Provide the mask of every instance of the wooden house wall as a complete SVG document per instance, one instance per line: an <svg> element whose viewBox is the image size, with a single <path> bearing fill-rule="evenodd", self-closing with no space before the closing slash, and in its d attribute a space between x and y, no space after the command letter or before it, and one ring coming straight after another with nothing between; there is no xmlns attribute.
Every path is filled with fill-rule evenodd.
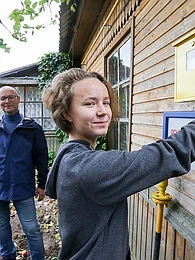
<svg viewBox="0 0 195 260"><path fill-rule="evenodd" d="M138 193L129 198L129 213L131 217L129 219L129 231L130 245L132 253L133 259L140 260L144 260L153 259L154 241L154 236L151 235L155 233L156 211L155 206L144 196L142 196ZM164 217L162 225L160 249L159 260L191 260L195 259L195 248L190 241L186 240Z"/></svg>
<svg viewBox="0 0 195 260"><path fill-rule="evenodd" d="M129 34L133 39L133 63L131 121L132 125L131 132L131 150L139 149L144 145L162 138L163 111L190 111L195 109L195 101L175 103L173 98L174 96L174 84L175 52L173 42L193 29L195 25L195 7L194 0L151 0L133 1L119 0L117 1L111 1L110 7L105 10L105 14L93 35L94 35L83 58L82 66L88 70L94 70L106 75L106 58L125 36ZM174 215L174 209L169 215L169 209L167 209L167 217L163 224L163 229L160 256L160 260L186 259L190 260L195 259L195 245L193 241L195 227L191 225L190 220L195 221L195 175L192 170L190 173L182 177L169 180L169 186L167 190L173 197L171 204L181 206L187 224L183 225L180 214ZM133 254L137 260L145 260L152 259L152 252L155 228L156 206L152 203L151 198L152 190L148 190L148 197L141 193L133 196L129 199L130 205L129 223L130 231L130 242ZM191 233L187 231L191 229Z"/></svg>

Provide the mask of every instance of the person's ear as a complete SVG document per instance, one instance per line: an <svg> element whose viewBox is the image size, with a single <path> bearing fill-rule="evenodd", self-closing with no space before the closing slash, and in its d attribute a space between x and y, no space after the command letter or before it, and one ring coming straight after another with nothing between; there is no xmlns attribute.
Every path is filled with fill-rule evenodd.
<svg viewBox="0 0 195 260"><path fill-rule="evenodd" d="M67 115L64 113L64 117L68 122L72 122L72 121L71 117Z"/></svg>
<svg viewBox="0 0 195 260"><path fill-rule="evenodd" d="M72 122L72 121L71 117L67 116L69 117L66 117L66 120L70 122Z"/></svg>

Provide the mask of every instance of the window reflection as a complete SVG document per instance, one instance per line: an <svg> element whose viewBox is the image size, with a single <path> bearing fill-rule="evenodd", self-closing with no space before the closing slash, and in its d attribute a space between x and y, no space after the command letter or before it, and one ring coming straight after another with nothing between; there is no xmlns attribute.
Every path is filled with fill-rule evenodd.
<svg viewBox="0 0 195 260"><path fill-rule="evenodd" d="M128 150L128 122L123 122L121 123L120 124L120 150Z"/></svg>
<svg viewBox="0 0 195 260"><path fill-rule="evenodd" d="M119 77L120 81L122 81L130 76L130 41L127 41L119 50L120 59L119 66L119 72L120 70Z"/></svg>
<svg viewBox="0 0 195 260"><path fill-rule="evenodd" d="M116 52L109 60L109 82L113 85L115 85L118 81L118 53Z"/></svg>
<svg viewBox="0 0 195 260"><path fill-rule="evenodd" d="M21 101L19 105L19 109L20 113L24 115L26 117L31 117L36 121L43 127L44 131L47 130L55 130L55 124L52 119L51 117L51 113L43 107L43 106L40 95L36 87L18 87L17 89L21 98Z"/></svg>
<svg viewBox="0 0 195 260"><path fill-rule="evenodd" d="M125 86L121 85L119 88L119 94L121 106L121 117L124 118L128 118L129 116L129 95L128 97L129 89L129 85Z"/></svg>
<svg viewBox="0 0 195 260"><path fill-rule="evenodd" d="M112 129L109 134L110 145L112 149L128 150L129 128L129 91L130 69L130 59L131 61L130 52L130 39L128 39L123 45L119 47L117 51L108 59L108 78L110 82L116 90L118 94L119 100L119 104L121 111L121 117L118 123Z"/></svg>

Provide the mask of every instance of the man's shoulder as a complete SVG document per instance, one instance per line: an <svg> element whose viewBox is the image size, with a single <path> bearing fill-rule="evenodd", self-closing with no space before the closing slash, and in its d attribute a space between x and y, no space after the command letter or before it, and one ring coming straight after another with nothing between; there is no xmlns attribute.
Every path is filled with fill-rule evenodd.
<svg viewBox="0 0 195 260"><path fill-rule="evenodd" d="M35 128L42 129L42 126L34 119L30 117L23 117L22 122L22 124L23 126Z"/></svg>
<svg viewBox="0 0 195 260"><path fill-rule="evenodd" d="M33 118L29 117L25 117L27 116L23 117L23 121L35 121Z"/></svg>

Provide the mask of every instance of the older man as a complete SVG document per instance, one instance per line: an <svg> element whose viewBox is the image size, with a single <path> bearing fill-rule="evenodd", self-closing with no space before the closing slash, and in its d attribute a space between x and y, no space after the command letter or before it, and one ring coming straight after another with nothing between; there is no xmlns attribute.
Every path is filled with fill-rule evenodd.
<svg viewBox="0 0 195 260"><path fill-rule="evenodd" d="M32 260L43 260L45 255L42 235L37 220L34 196L37 196L39 200L43 199L45 195L44 191L48 170L48 153L46 139L42 127L31 118L27 118L20 114L18 109L20 101L20 97L16 90L9 86L4 86L0 88L0 106L4 113L0 122L0 253L4 260L16 259L16 248L12 239L12 232L10 222L10 202L12 201L16 209L22 226L27 239L31 257ZM38 173L36 177L35 173L35 167Z"/></svg>

